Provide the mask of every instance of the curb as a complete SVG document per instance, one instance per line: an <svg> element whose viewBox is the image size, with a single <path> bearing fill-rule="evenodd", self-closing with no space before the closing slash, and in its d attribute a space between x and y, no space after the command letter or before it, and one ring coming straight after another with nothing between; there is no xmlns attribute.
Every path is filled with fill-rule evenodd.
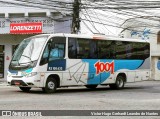
<svg viewBox="0 0 160 119"><path fill-rule="evenodd" d="M0 81L0 86L8 86L8 83L5 81Z"/></svg>
<svg viewBox="0 0 160 119"><path fill-rule="evenodd" d="M7 84L0 84L0 86L10 86Z"/></svg>

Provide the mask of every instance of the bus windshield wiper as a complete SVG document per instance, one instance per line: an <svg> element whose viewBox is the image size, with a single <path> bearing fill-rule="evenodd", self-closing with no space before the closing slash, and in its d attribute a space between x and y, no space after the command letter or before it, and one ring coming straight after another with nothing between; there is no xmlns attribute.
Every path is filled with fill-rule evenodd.
<svg viewBox="0 0 160 119"><path fill-rule="evenodd" d="M11 61L16 61L19 67L20 65L19 60L13 60ZM11 65L15 64L11 62Z"/></svg>
<svg viewBox="0 0 160 119"><path fill-rule="evenodd" d="M31 59L31 57L24 55L20 55L29 59L32 64L33 61Z"/></svg>

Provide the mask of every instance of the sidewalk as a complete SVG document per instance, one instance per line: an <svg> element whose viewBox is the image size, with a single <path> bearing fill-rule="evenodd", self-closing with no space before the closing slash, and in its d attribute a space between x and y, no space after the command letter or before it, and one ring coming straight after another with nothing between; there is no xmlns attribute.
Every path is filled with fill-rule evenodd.
<svg viewBox="0 0 160 119"><path fill-rule="evenodd" d="M4 80L0 79L0 86L7 86L8 84L7 85L7 80L2 79Z"/></svg>

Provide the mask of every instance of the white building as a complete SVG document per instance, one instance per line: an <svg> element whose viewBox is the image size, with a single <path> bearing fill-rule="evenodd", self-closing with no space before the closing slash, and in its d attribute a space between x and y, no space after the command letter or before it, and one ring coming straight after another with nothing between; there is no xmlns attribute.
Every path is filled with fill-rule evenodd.
<svg viewBox="0 0 160 119"><path fill-rule="evenodd" d="M59 33L57 32L70 33L71 31L71 23L72 23L71 19L71 15L68 15L67 11L63 10L58 10L54 9L50 8L43 9L45 8L37 6L37 8L20 6L16 2L13 3L16 3L15 5L4 3L0 3L0 5L5 7L0 7L0 80L6 79L7 71L9 64L16 46L17 45L25 38L36 34L43 33ZM62 11L64 12L59 12Z"/></svg>
<svg viewBox="0 0 160 119"><path fill-rule="evenodd" d="M141 40L149 40L151 44L151 79L160 80L160 32L159 21L156 17L150 16L150 17L148 16L146 17L132 18L127 20L123 26L125 29L121 34L125 37L137 38Z"/></svg>

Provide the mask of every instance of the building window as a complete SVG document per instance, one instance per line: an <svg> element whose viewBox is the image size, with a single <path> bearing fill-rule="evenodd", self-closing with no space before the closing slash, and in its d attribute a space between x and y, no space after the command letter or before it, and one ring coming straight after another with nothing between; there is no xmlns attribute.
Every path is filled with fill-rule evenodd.
<svg viewBox="0 0 160 119"><path fill-rule="evenodd" d="M31 17L46 17L46 13L44 12L40 13L28 13L28 16Z"/></svg>
<svg viewBox="0 0 160 119"><path fill-rule="evenodd" d="M9 13L9 18L20 18L25 16L24 13Z"/></svg>
<svg viewBox="0 0 160 119"><path fill-rule="evenodd" d="M160 30L157 35L157 43L160 44Z"/></svg>

